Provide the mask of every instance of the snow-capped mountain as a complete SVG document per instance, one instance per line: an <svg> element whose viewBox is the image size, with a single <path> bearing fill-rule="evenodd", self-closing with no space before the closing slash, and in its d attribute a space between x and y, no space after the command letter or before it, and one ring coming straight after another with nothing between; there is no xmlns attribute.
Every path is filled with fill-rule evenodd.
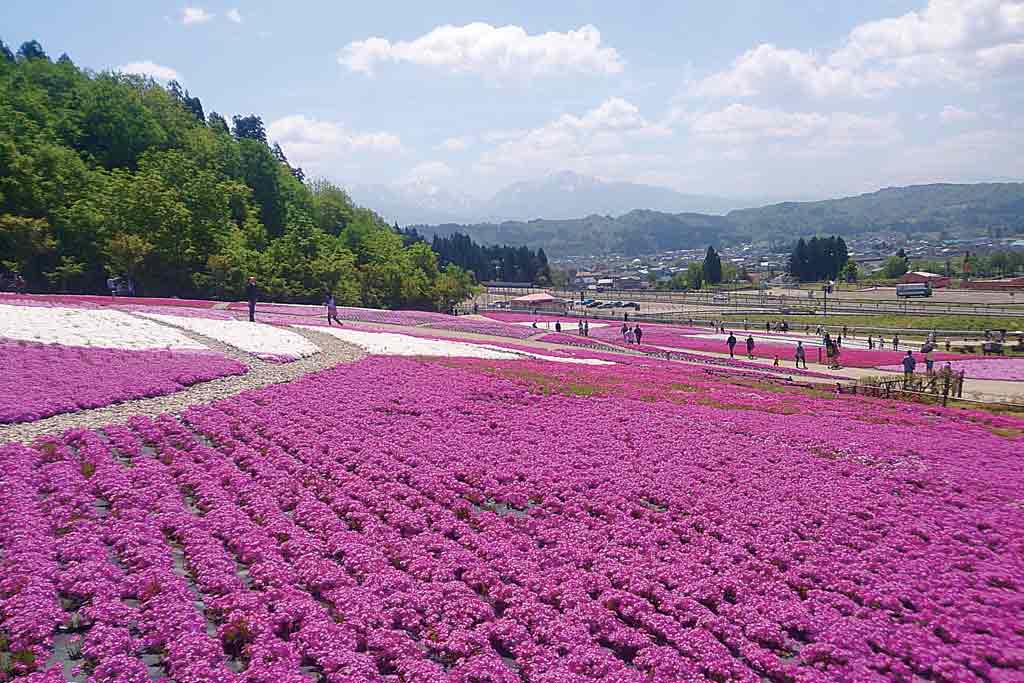
<svg viewBox="0 0 1024 683"><path fill-rule="evenodd" d="M390 221L407 224L469 223L487 221L577 218L595 214L619 216L635 209L647 209L672 213L692 212L718 214L752 205L748 202L707 196L684 194L668 188L627 182L612 182L564 170L538 179L518 182L508 186L487 200L478 200L429 182L421 181L390 185L353 186L351 193L356 203L373 209Z"/></svg>

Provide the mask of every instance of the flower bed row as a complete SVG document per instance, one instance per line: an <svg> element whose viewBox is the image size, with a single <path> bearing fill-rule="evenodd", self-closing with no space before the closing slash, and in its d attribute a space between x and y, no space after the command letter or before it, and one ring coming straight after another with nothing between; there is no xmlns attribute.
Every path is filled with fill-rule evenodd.
<svg viewBox="0 0 1024 683"><path fill-rule="evenodd" d="M1015 545L1024 528L1020 506L1019 420L855 397L834 398L641 357L630 365L571 367L533 361L437 361L374 358L166 417L143 419L99 433L81 430L27 448L0 446L0 465L11 483L0 491L0 631L21 675L48 670L39 680L56 680L55 637L72 632L83 651L76 665L96 683L165 677L193 681L537 683L723 681L991 681L1020 679L1024 662L1015 648L1022 576ZM372 392L338 391L338 387L374 387Z"/></svg>
<svg viewBox="0 0 1024 683"><path fill-rule="evenodd" d="M83 348L0 340L0 354L4 367L0 375L0 423L29 422L62 413L104 406L127 400L171 394L195 384L221 377L244 374L247 370L241 363L212 352L160 351L128 351L112 349Z"/></svg>

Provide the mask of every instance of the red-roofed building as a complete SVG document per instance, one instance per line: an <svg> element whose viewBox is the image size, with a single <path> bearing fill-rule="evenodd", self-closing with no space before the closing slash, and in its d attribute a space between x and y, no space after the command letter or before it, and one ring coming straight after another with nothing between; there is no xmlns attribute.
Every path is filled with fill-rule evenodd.
<svg viewBox="0 0 1024 683"><path fill-rule="evenodd" d="M905 274L897 281L901 284L929 284L933 288L941 288L946 286L950 283L951 278L941 275L924 271L913 271Z"/></svg>

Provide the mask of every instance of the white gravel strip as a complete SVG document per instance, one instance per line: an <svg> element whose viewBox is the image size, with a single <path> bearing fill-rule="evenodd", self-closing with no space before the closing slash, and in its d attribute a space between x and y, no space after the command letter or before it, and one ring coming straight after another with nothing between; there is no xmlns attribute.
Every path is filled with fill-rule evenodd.
<svg viewBox="0 0 1024 683"><path fill-rule="evenodd" d="M281 327L245 321L190 317L141 312L137 315L184 329L216 340L260 357L287 358L304 358L319 352L319 348L304 337Z"/></svg>
<svg viewBox="0 0 1024 683"><path fill-rule="evenodd" d="M489 345L484 345L437 339L429 339L388 332L371 332L352 329L296 326L302 328L329 334L341 340L359 347L373 355L419 356L462 357L501 360L515 360L527 357L554 362L593 365L610 365L614 363L597 359L556 357Z"/></svg>
<svg viewBox="0 0 1024 683"><path fill-rule="evenodd" d="M163 396L126 401L99 408L61 414L33 422L0 425L0 444L9 441L29 442L42 435L62 432L68 429L83 427L94 429L113 423L122 424L137 415L157 416L166 413L177 413L192 405L209 403L268 385L292 381L310 373L326 369L341 363L354 362L365 355L359 348L323 334L319 330L298 331L323 352L289 363L269 363L210 338L201 338L212 350L234 358L248 366L249 370L245 375L220 378L194 385L175 393Z"/></svg>
<svg viewBox="0 0 1024 683"><path fill-rule="evenodd" d="M18 306L0 304L0 337L18 340L74 346L135 350L163 349L186 350L207 350L205 346L173 329L120 311L105 309L88 309L57 307Z"/></svg>

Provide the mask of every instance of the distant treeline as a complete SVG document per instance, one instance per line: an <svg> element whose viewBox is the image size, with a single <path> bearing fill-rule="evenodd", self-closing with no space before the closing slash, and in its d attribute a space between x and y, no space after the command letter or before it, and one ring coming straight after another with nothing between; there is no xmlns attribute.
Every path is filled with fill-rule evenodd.
<svg viewBox="0 0 1024 683"><path fill-rule="evenodd" d="M546 254L542 248L535 251L523 246L486 246L478 244L465 234L455 233L447 236L435 235L431 243L432 248L438 255L442 265L453 264L474 274L478 281L505 281L528 282L542 285L551 284L551 273ZM407 243L427 240L414 228L401 231Z"/></svg>
<svg viewBox="0 0 1024 683"><path fill-rule="evenodd" d="M789 274L801 281L836 280L846 266L849 259L848 247L842 237L832 236L824 238L813 237L809 240L799 239L796 243L790 256L789 267Z"/></svg>
<svg viewBox="0 0 1024 683"><path fill-rule="evenodd" d="M1024 234L1024 183L993 183L964 185L940 184L886 189L860 196L813 202L790 202L757 208L731 211L726 216L636 210L617 217L595 215L573 219L553 219L460 225L416 226L425 234L463 233L480 242L491 244L512 243L544 248L548 254L561 256L611 253L641 255L681 249L696 249L708 244L728 245L749 242L776 243L819 234L849 236L892 231L906 236L927 233L943 239L986 235L996 238Z"/></svg>
<svg viewBox="0 0 1024 683"><path fill-rule="evenodd" d="M342 304L447 310L474 290L471 276L456 265L443 265L428 243L404 244L402 237L372 211L356 206L342 189L325 180L306 180L302 170L291 165L278 145L270 143L259 115L227 117L204 110L201 101L172 81L166 88L146 77L79 69L66 54L53 62L36 41L28 41L15 54L0 41L0 275L22 274L31 290L103 291L108 276L130 276L140 294L234 298L241 296L247 276L256 275L266 297L292 301L318 301L329 288Z"/></svg>

